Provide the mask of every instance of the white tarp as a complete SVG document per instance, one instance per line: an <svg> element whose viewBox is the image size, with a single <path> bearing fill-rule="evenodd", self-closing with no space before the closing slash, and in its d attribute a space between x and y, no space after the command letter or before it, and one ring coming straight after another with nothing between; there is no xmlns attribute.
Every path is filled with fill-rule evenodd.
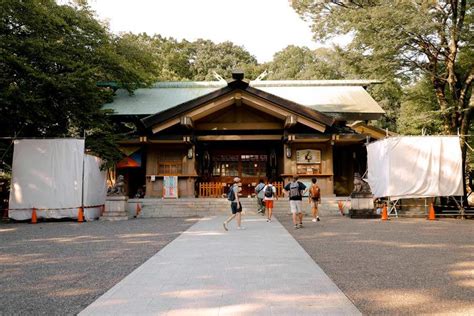
<svg viewBox="0 0 474 316"><path fill-rule="evenodd" d="M84 173L85 184L84 195L84 206L105 204L105 174L101 173L99 168L100 162L96 157L84 158L84 140L78 139L23 139L14 141L14 149L12 171L12 185L9 204L9 217L16 220L25 220L31 218L32 208L36 208L38 218L62 218L66 217L77 218L78 209L82 204L82 190L83 166L85 166ZM86 208L84 213L86 220L98 217L100 210Z"/></svg>
<svg viewBox="0 0 474 316"><path fill-rule="evenodd" d="M463 195L462 166L462 156L458 137L454 136L407 136L403 137L391 137L367 145L368 182L375 197L410 198L416 198L442 196L456 196Z"/></svg>
<svg viewBox="0 0 474 316"><path fill-rule="evenodd" d="M100 216L101 206L105 204L106 194L107 194L106 177L106 171L101 171L100 169L102 162L100 158L86 154L84 162L84 215L86 220L90 220L94 218L98 218Z"/></svg>

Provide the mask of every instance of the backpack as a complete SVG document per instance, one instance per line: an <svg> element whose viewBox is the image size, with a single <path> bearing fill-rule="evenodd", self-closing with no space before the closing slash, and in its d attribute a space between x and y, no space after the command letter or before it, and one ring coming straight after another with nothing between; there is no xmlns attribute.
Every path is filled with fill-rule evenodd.
<svg viewBox="0 0 474 316"><path fill-rule="evenodd" d="M264 195L265 197L269 198L273 197L273 186L268 185L265 190Z"/></svg>
<svg viewBox="0 0 474 316"><path fill-rule="evenodd" d="M235 201L235 195L234 188L235 187L231 186L229 192L227 194L227 200L232 201L232 202Z"/></svg>
<svg viewBox="0 0 474 316"><path fill-rule="evenodd" d="M299 187L299 182L291 182L290 184L289 197L292 198L297 197L301 197L300 186Z"/></svg>
<svg viewBox="0 0 474 316"><path fill-rule="evenodd" d="M311 186L310 195L312 199L317 199L319 200L321 195L320 194L320 189L318 185L314 184Z"/></svg>

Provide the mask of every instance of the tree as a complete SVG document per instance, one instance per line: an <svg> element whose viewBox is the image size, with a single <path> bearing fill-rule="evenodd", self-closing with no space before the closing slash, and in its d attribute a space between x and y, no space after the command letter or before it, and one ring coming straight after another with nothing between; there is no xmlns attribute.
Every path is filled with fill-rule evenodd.
<svg viewBox="0 0 474 316"><path fill-rule="evenodd" d="M119 136L114 133L106 114L101 108L105 101L110 99L113 93L111 89L97 87L97 81L114 81L131 92L137 87L148 85L156 81L157 71L150 53L151 44L131 35L113 36L96 20L88 7L80 2L74 5L59 5L53 0L1 0L0 8L0 136L45 137L79 137L86 135L86 145L88 149L101 154L104 159L112 161L119 158L119 152L103 144L113 144Z"/></svg>
<svg viewBox="0 0 474 316"><path fill-rule="evenodd" d="M402 99L399 119L397 121L397 131L403 134L413 135L422 134L423 131L429 135L439 134L443 130L442 121L436 107L437 103L435 94L431 87L431 83L429 78L423 78L405 89Z"/></svg>
<svg viewBox="0 0 474 316"><path fill-rule="evenodd" d="M340 79L345 78L343 70L337 62L337 53L333 49L321 48L313 51L306 47L300 47L291 45L276 53L268 66L270 73L267 79L276 80L286 80L290 79L303 80L309 80Z"/></svg>
<svg viewBox="0 0 474 316"><path fill-rule="evenodd" d="M316 38L323 40L339 34L353 34L353 40L347 49L362 52L363 56L373 61L373 65L389 70L396 74L398 81L409 80L416 81L421 75L429 77L431 88L436 97L438 114L443 123L443 133L454 134L459 131L462 135L468 134L472 117L472 107L469 103L474 75L473 32L468 29L474 25L474 2L465 0L432 0L426 1L404 0L335 0L327 1L305 0L295 0L292 5L301 16L312 21L312 28ZM461 145L464 161L466 153L465 139L462 138Z"/></svg>
<svg viewBox="0 0 474 316"><path fill-rule="evenodd" d="M209 40L198 39L197 41L191 43L189 48L190 52L189 58L191 64L192 80L200 81L203 80L215 80L213 72L217 73L225 79L230 78L233 70L238 69L244 70L247 78L252 79L259 75L253 72L254 67L257 65L257 60L245 49L230 42L225 42L216 44Z"/></svg>

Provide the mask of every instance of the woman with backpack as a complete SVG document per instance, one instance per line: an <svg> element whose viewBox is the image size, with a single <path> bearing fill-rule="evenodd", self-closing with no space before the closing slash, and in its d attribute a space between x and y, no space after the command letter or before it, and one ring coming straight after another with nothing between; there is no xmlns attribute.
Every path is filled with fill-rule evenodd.
<svg viewBox="0 0 474 316"><path fill-rule="evenodd" d="M319 205L321 199L320 190L319 186L316 184L317 180L316 178L312 178L312 183L309 192L309 203L311 204L313 217L312 222L315 222L320 221L318 214L318 203Z"/></svg>
<svg viewBox="0 0 474 316"><path fill-rule="evenodd" d="M272 184L270 180L267 185L263 188L265 206L267 210L267 222L271 222L272 216L273 205L274 201L276 198L276 189Z"/></svg>

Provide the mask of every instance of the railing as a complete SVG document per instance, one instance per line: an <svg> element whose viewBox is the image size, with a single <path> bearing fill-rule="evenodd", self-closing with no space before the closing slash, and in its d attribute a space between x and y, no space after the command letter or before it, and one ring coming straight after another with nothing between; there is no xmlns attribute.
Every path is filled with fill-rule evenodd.
<svg viewBox="0 0 474 316"><path fill-rule="evenodd" d="M225 183L217 182L202 182L200 183L199 184L199 197L208 197L219 198L223 196L224 192ZM273 184L276 189L276 196L279 197L284 197L284 191L283 193L284 183L282 182L274 182Z"/></svg>
<svg viewBox="0 0 474 316"><path fill-rule="evenodd" d="M212 197L217 198L221 197L224 193L224 187L222 183L220 182L203 182L199 183L199 197Z"/></svg>
<svg viewBox="0 0 474 316"><path fill-rule="evenodd" d="M273 185L276 189L276 196L279 197L284 197L284 191L283 193L284 183L282 182L274 182Z"/></svg>

